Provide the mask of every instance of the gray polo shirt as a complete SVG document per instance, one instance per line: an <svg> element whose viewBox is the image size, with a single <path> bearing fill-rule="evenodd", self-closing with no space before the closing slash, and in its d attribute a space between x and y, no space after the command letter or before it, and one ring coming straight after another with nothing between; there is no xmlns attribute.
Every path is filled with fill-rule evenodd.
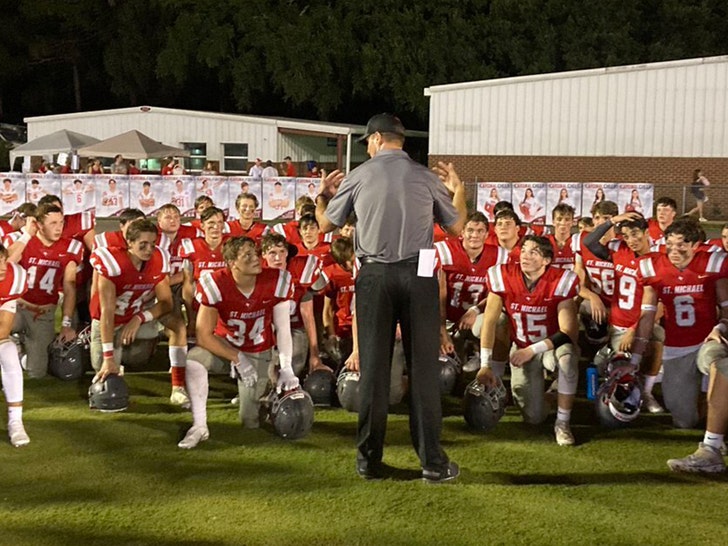
<svg viewBox="0 0 728 546"><path fill-rule="evenodd" d="M433 248L433 226L434 220L447 227L457 222L458 216L446 187L432 171L414 161L403 150L382 150L369 160L352 171L342 182L337 193L327 206L326 215L333 224L342 226L352 211L356 213L355 251L358 258L370 258L379 262L390 263L416 257L420 249Z"/></svg>

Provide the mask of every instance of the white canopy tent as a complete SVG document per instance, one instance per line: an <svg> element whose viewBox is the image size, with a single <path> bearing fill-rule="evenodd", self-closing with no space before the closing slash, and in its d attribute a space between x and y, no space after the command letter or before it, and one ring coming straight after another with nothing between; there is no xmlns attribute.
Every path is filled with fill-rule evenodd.
<svg viewBox="0 0 728 546"><path fill-rule="evenodd" d="M99 139L83 134L63 129L37 138L13 149L9 151L10 165L14 165L16 157L21 156L42 156L63 153L74 153L80 148L98 143Z"/></svg>
<svg viewBox="0 0 728 546"><path fill-rule="evenodd" d="M114 157L119 153L126 159L136 159L161 158L169 156L189 156L190 152L184 149L166 145L151 138L136 130L132 130L85 147L79 149L78 154L85 157Z"/></svg>

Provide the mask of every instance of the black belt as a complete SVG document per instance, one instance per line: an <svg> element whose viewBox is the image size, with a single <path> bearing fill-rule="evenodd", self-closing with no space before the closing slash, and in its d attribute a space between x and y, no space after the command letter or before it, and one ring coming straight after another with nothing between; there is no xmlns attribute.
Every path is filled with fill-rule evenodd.
<svg viewBox="0 0 728 546"><path fill-rule="evenodd" d="M419 260L418 256L399 261L393 262L386 262L380 261L374 258L366 257L360 259L361 264L376 264L387 265L410 264L417 264Z"/></svg>

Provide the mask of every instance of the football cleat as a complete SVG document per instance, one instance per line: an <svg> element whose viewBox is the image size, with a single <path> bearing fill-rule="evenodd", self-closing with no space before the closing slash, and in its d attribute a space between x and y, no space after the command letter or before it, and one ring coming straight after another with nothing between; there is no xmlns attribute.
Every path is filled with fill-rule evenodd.
<svg viewBox="0 0 728 546"><path fill-rule="evenodd" d="M654 414L659 413L663 413L664 409L655 398L652 393L643 393L643 404L645 408L650 413Z"/></svg>
<svg viewBox="0 0 728 546"><path fill-rule="evenodd" d="M199 443L209 439L209 429L205 426L192 426L187 432L182 440L178 443L178 447L182 449L194 449Z"/></svg>
<svg viewBox="0 0 728 546"><path fill-rule="evenodd" d="M30 439L24 428L22 421L16 421L8 422L8 433L11 445L15 447L22 447L27 445L30 443Z"/></svg>
<svg viewBox="0 0 728 546"><path fill-rule="evenodd" d="M680 459L671 459L667 461L667 465L671 470L676 472L703 473L711 474L724 472L726 467L723 457L718 449L716 449L701 442L698 449L692 454Z"/></svg>
<svg viewBox="0 0 728 546"><path fill-rule="evenodd" d="M556 442L559 446L573 446L575 443L575 439L571 431L569 422L557 420L555 423L554 430Z"/></svg>
<svg viewBox="0 0 728 546"><path fill-rule="evenodd" d="M184 409L190 409L190 402L188 394L183 386L176 386L172 387L172 391L170 397L170 403L181 407Z"/></svg>

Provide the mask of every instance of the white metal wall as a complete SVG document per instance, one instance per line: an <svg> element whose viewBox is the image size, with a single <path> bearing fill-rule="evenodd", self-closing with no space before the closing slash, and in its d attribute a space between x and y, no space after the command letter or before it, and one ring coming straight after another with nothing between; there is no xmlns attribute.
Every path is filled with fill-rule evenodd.
<svg viewBox="0 0 728 546"><path fill-rule="evenodd" d="M278 134L279 146L277 147L282 158L289 155L293 158L299 158L298 161L305 161L316 158L322 163L336 163L337 159L336 146L328 146L326 139L319 137L295 135ZM364 162L369 157L366 153L366 147L353 142L352 147L352 163L356 164ZM343 147L342 158L345 162L346 156L346 138L344 138Z"/></svg>
<svg viewBox="0 0 728 546"><path fill-rule="evenodd" d="M500 155L728 157L728 107L728 56L619 67L438 86L425 90L430 96L429 154L434 155Z"/></svg>

